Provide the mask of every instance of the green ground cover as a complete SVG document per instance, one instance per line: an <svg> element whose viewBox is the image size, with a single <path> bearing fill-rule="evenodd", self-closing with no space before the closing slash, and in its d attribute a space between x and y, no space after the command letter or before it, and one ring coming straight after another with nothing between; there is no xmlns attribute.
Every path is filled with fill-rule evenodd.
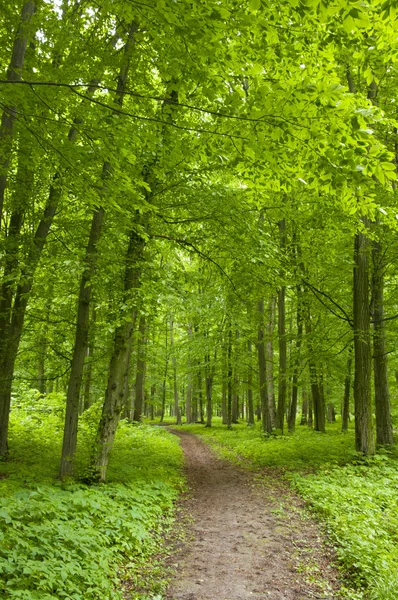
<svg viewBox="0 0 398 600"><path fill-rule="evenodd" d="M123 579L132 579L136 590L147 586L143 566L148 557L156 555L161 546L162 534L172 522L173 502L183 484L181 472L182 454L177 439L162 428L132 425L121 421L109 469L109 484L89 486L71 481L62 484L55 480L59 461L62 435L64 397L54 394L41 398L37 393L27 392L14 399L11 424L10 461L0 464L0 592L0 597L27 600L48 600L64 598L70 600L108 600L121 598ZM98 419L99 406L95 405L82 416L80 431L79 470L82 477ZM131 600L153 597L162 591L163 582L158 577L150 596L129 590Z"/></svg>
<svg viewBox="0 0 398 600"><path fill-rule="evenodd" d="M364 460L354 452L353 429L345 434L340 433L340 423L329 425L326 434L318 433L305 427L297 427L297 432L293 435L262 437L259 426L250 429L244 424L234 425L230 432L216 420L211 430L200 425L184 426L187 430L199 435L225 457L234 460L244 459L255 469L271 468L279 476L286 477L309 504L322 518L334 543L341 566L350 576L358 591L353 597L375 600L396 600L398 584L398 462L396 453L385 451L371 459Z"/></svg>

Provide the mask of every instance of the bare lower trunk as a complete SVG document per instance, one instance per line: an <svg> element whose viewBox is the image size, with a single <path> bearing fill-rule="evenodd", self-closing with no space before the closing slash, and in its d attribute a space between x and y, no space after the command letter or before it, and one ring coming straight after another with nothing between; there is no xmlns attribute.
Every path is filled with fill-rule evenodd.
<svg viewBox="0 0 398 600"><path fill-rule="evenodd" d="M188 424L192 423L192 386L193 388L192 381L192 362L191 355L189 349L188 364L188 381L186 399L186 423ZM189 344L191 344L192 338L192 327L190 324L188 327L188 338Z"/></svg>
<svg viewBox="0 0 398 600"><path fill-rule="evenodd" d="M228 337L227 360L227 428L230 429L232 428L232 378L233 374L232 367L232 337L231 326L229 326Z"/></svg>
<svg viewBox="0 0 398 600"><path fill-rule="evenodd" d="M313 426L313 400L312 393L310 393L308 399L308 425L311 429Z"/></svg>
<svg viewBox="0 0 398 600"><path fill-rule="evenodd" d="M160 422L162 423L164 419L165 414L166 400L166 388L168 368L169 357L168 346L168 325L166 319L165 324L165 363L163 380L162 387L162 405L161 409Z"/></svg>
<svg viewBox="0 0 398 600"><path fill-rule="evenodd" d="M311 319L309 312L306 317L306 327L307 343L309 355L309 359L308 362L310 375L311 397L312 401L310 410L311 424L312 426L312 411L314 416L314 428L316 431L325 432L325 408L318 375L314 357L314 354L311 337L312 334Z"/></svg>
<svg viewBox="0 0 398 600"><path fill-rule="evenodd" d="M283 432L284 428L284 421L286 405L286 397L287 387L286 383L287 373L287 350L285 324L285 302L286 288L282 287L278 293L278 330L279 352L279 365L278 388L277 424L277 428Z"/></svg>
<svg viewBox="0 0 398 600"><path fill-rule="evenodd" d="M61 191L59 187L51 187L48 203L45 209L44 214L36 230L27 260L25 272L21 276L21 282L17 288L10 322L2 332L0 343L0 457L5 456L8 450L8 431L12 383L16 358L22 333L28 301L34 279L34 275L60 199Z"/></svg>
<svg viewBox="0 0 398 600"><path fill-rule="evenodd" d="M235 372L233 378L232 398L231 417L231 421L234 425L238 423L238 404L239 400L238 393L238 387L239 383L237 375L235 370ZM235 365L235 369L236 371L236 367Z"/></svg>
<svg viewBox="0 0 398 600"><path fill-rule="evenodd" d="M177 367L174 343L173 323L173 319L171 316L170 321L170 340L172 357L173 373L173 379L174 401L174 414L176 418L176 424L181 426L181 411L179 405L179 400L177 380Z"/></svg>
<svg viewBox="0 0 398 600"><path fill-rule="evenodd" d="M130 319L118 326L115 333L113 350L109 368L108 380L102 412L97 434L97 438L92 461L93 479L105 481L109 455L113 445L114 439L121 413L125 404L125 379L128 369L128 358L130 339L133 331L136 314L136 309L134 308ZM124 289L125 296L127 303L132 292L140 286L140 265L143 255L144 241L135 231L131 231L126 258L126 263Z"/></svg>
<svg viewBox="0 0 398 600"><path fill-rule="evenodd" d="M290 432L294 432L295 428L297 411L298 397L298 385L300 361L300 353L303 331L303 319L301 301L301 291L300 286L297 286L297 322L296 353L294 360L292 383L292 397L288 421L288 428Z"/></svg>
<svg viewBox="0 0 398 600"><path fill-rule="evenodd" d="M249 366L248 364L248 376L247 399L247 411L248 417L247 421L249 426L254 426L254 416L253 393L253 380L252 357L252 344L250 340L248 342Z"/></svg>
<svg viewBox="0 0 398 600"><path fill-rule="evenodd" d="M383 263L383 255L380 241L373 241L373 249L372 253L373 261L372 293L373 301L373 324L374 329L373 338L374 389L375 393L376 437L376 441L378 445L389 445L393 444L393 435L390 400L388 377L388 357L386 343L386 337L384 317L384 280L383 271L385 267Z"/></svg>
<svg viewBox="0 0 398 600"><path fill-rule="evenodd" d="M264 300L260 300L258 304L258 309L260 322L258 328L258 340L257 344L259 373L260 393L262 420L262 426L263 432L268 434L272 432L272 425L271 421L267 391L266 366L264 336L264 326L263 322L264 318Z"/></svg>
<svg viewBox="0 0 398 600"><path fill-rule="evenodd" d="M349 416L349 410L351 383L352 357L352 352L353 348L350 345L349 352L347 363L346 375L345 377L344 394L342 412L342 430L343 432L348 430Z"/></svg>
<svg viewBox="0 0 398 600"><path fill-rule="evenodd" d="M146 322L145 315L141 315L138 328L139 332L137 355L137 366L135 386L135 403L134 408L133 421L140 422L143 414L144 396L145 366L146 368L145 351L145 338Z"/></svg>
<svg viewBox="0 0 398 600"><path fill-rule="evenodd" d="M84 411L88 409L92 404L91 393L91 388L93 373L93 360L95 348L95 333L96 311L95 306L93 306L92 309L91 319L89 327L89 343L87 349L85 365L86 372L85 373L84 391L83 406Z"/></svg>
<svg viewBox="0 0 398 600"><path fill-rule="evenodd" d="M222 379L221 402L221 410L222 424L226 426L228 417L227 414L227 354L227 346L225 340L222 349Z"/></svg>
<svg viewBox="0 0 398 600"><path fill-rule="evenodd" d="M188 424L192 423L192 389L191 372L189 375L189 379L187 387L186 402L186 423Z"/></svg>
<svg viewBox="0 0 398 600"><path fill-rule="evenodd" d="M301 418L300 425L306 425L308 422L308 407L309 409L308 403L307 388L303 386L302 391L302 405Z"/></svg>
<svg viewBox="0 0 398 600"><path fill-rule="evenodd" d="M210 362L210 358L207 354L206 359L206 427L212 427L212 418L213 412L212 401L212 397L213 377L211 371Z"/></svg>
<svg viewBox="0 0 398 600"><path fill-rule="evenodd" d="M355 415L355 428L356 450L366 455L372 455L375 449L373 431L371 397L371 358L370 325L369 284L369 242L367 236L359 231L355 236L354 261L354 300L353 304L355 364L354 393ZM364 219L365 227L367 221Z"/></svg>
<svg viewBox="0 0 398 600"><path fill-rule="evenodd" d="M222 424L226 425L227 423L227 383L225 379L226 378L223 378L222 385L222 404L221 408L222 418Z"/></svg>
<svg viewBox="0 0 398 600"><path fill-rule="evenodd" d="M273 295L269 299L267 311L266 336L266 369L267 391L271 423L274 428L276 425L276 407L274 383L274 343L273 345L276 305L277 298Z"/></svg>
<svg viewBox="0 0 398 600"><path fill-rule="evenodd" d="M75 339L70 375L67 393L65 421L60 471L60 478L73 475L73 466L77 443L80 391L83 374L84 362L87 352L90 315L91 285L91 280L95 270L97 254L97 245L101 235L104 213L104 209L98 209L93 215L85 259L85 265L81 280L79 293Z"/></svg>

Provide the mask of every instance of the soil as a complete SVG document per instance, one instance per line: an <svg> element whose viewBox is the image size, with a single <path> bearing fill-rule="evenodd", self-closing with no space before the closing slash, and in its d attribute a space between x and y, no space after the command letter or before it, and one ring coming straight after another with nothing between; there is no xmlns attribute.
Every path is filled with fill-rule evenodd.
<svg viewBox="0 0 398 600"><path fill-rule="evenodd" d="M167 600L308 600L315 598L332 599L338 598L339 576L332 564L334 558L332 550L326 546L317 524L310 518L301 501L276 474L254 473L217 457L211 449L195 436L179 430L172 430L180 439L185 456L186 473L191 491L181 510L184 514L189 513L192 517L188 538L172 559L176 573L166 596Z"/></svg>

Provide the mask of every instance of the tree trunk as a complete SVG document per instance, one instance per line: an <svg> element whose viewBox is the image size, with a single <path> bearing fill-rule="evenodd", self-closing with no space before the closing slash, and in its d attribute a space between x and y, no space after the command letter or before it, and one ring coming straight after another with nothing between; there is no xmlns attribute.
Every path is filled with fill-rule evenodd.
<svg viewBox="0 0 398 600"><path fill-rule="evenodd" d="M252 361L252 343L249 339L248 344L249 363L248 368L248 376L247 399L247 406L248 422L248 426L254 426L254 415L253 392L253 384Z"/></svg>
<svg viewBox="0 0 398 600"><path fill-rule="evenodd" d="M164 419L165 414L166 400L166 389L167 377L169 357L168 348L168 325L166 319L165 324L165 363L163 380L162 387L162 403L160 419L160 423L162 423Z"/></svg>
<svg viewBox="0 0 398 600"><path fill-rule="evenodd" d="M349 414L349 407L351 384L351 379L352 357L352 351L354 347L350 346L349 351L347 362L347 367L345 379L344 392L343 404L342 411L342 431L344 432L348 430Z"/></svg>
<svg viewBox="0 0 398 600"><path fill-rule="evenodd" d="M189 373L189 379L187 387L186 402L186 423L191 425L192 421L192 375L193 374Z"/></svg>
<svg viewBox="0 0 398 600"><path fill-rule="evenodd" d="M257 348L258 352L259 377L262 421L262 426L263 432L267 434L272 432L272 425L271 421L267 391L266 366L264 336L264 300L260 300L258 304L259 319Z"/></svg>
<svg viewBox="0 0 398 600"><path fill-rule="evenodd" d="M313 426L313 402L312 391L309 395L308 400L308 427L312 428Z"/></svg>
<svg viewBox="0 0 398 600"><path fill-rule="evenodd" d="M10 322L1 333L0 342L0 457L6 456L8 449L8 431L12 384L15 364L24 322L29 296L33 283L35 272L59 202L61 191L59 187L52 186L50 190L49 199L42 218L36 230L28 256L25 271L21 276L20 283L17 288Z"/></svg>
<svg viewBox="0 0 398 600"><path fill-rule="evenodd" d="M181 413L179 405L179 400L177 380L177 366L176 359L174 342L173 325L173 319L171 315L170 320L170 340L172 357L173 373L173 378L174 400L174 413L176 417L176 425L181 425Z"/></svg>
<svg viewBox="0 0 398 600"><path fill-rule="evenodd" d="M235 364L234 371L233 379L232 398L231 417L231 421L234 425L238 423L238 404L239 398L237 393L238 389L239 381L236 372L236 366Z"/></svg>
<svg viewBox="0 0 398 600"><path fill-rule="evenodd" d="M210 356L206 355L205 359L206 365L206 427L212 427L212 416L213 412L212 401L212 393L213 379L212 370L210 366Z"/></svg>
<svg viewBox="0 0 398 600"><path fill-rule="evenodd" d="M285 318L285 303L286 289L283 285L278 292L278 330L279 352L279 366L278 387L277 428L283 432L284 428L284 423L286 403L287 353ZM280 245L283 250L285 244L285 220L283 219L278 223L280 232Z"/></svg>
<svg viewBox="0 0 398 600"><path fill-rule="evenodd" d="M277 297L274 295L270 297L268 304L267 311L268 317L266 327L266 364L267 393L268 399L271 423L272 427L276 427L276 406L274 384L274 350L273 346L276 304Z"/></svg>
<svg viewBox="0 0 398 600"><path fill-rule="evenodd" d="M288 428L289 432L294 432L295 428L297 411L298 395L298 385L300 361L300 352L302 340L303 328L302 301L301 303L301 290L300 286L297 286L297 322L296 353L294 360L292 383L292 397L288 421Z"/></svg>
<svg viewBox="0 0 398 600"><path fill-rule="evenodd" d="M139 329L137 356L137 366L135 386L135 401L133 421L138 422L142 421L144 400L144 386L146 362L145 351L145 342L146 320L145 315L141 314L139 321Z"/></svg>
<svg viewBox="0 0 398 600"><path fill-rule="evenodd" d="M188 364L188 381L186 399L186 423L188 424L192 423L192 367L191 350L189 345ZM192 340L192 327L190 324L188 327L188 341L191 346Z"/></svg>
<svg viewBox="0 0 398 600"><path fill-rule="evenodd" d="M92 461L93 479L105 481L108 462L121 412L125 404L125 377L127 377L129 345L136 317L136 309L134 307L131 318L118 325L115 334L113 350L109 368L108 380L102 412L98 430L96 444ZM139 287L140 281L140 269L145 242L136 231L132 231L130 235L129 244L126 255L126 262L124 288L125 302L129 302L131 293Z"/></svg>
<svg viewBox="0 0 398 600"><path fill-rule="evenodd" d="M354 384L355 430L356 450L366 455L371 455L375 452L372 418L371 393L371 358L370 325L369 284L369 242L367 236L360 231L355 235L354 256L354 289L353 306L354 328L354 346L355 354L354 363L355 367ZM363 224L367 227L367 219L363 218Z"/></svg>
<svg viewBox="0 0 398 600"><path fill-rule="evenodd" d="M232 378L233 374L232 365L232 335L231 326L229 323L228 334L227 362L227 428L232 430Z"/></svg>
<svg viewBox="0 0 398 600"><path fill-rule="evenodd" d="M312 424L312 410L314 414L314 428L316 431L325 432L325 409L315 362L311 338L312 332L311 321L311 317L308 311L306 323L307 347L308 345L309 358L308 362L309 366L311 391L312 400L310 412L311 420L311 426Z"/></svg>
<svg viewBox="0 0 398 600"><path fill-rule="evenodd" d="M380 241L373 240L372 245L373 270L372 285L373 311L373 353L374 375L375 403L376 425L376 441L378 445L389 445L393 444L393 435L388 377L388 363L386 343L386 337L384 317L384 272L383 255Z"/></svg>
<svg viewBox="0 0 398 600"><path fill-rule="evenodd" d="M22 7L20 22L15 36L10 63L7 72L7 81L12 82L21 81L22 77L22 73L29 36L29 24L36 10L36 2L32 0L28 0ZM7 185L7 178L11 160L14 132L14 124L17 112L17 106L5 106L2 115L0 130L0 227L3 216L3 211L5 192Z"/></svg>
<svg viewBox="0 0 398 600"><path fill-rule="evenodd" d="M334 404L330 402L327 406L328 412L328 422L331 423L335 422L336 420L336 416Z"/></svg>
<svg viewBox="0 0 398 600"><path fill-rule="evenodd" d="M104 216L104 210L100 208L94 212L86 253L84 269L80 284L74 347L66 401L66 410L60 472L60 479L73 475L73 464L76 451L78 424L80 391L82 380L85 356L87 352L90 316L91 280L95 271L97 255L97 247L101 234Z"/></svg>
<svg viewBox="0 0 398 600"><path fill-rule="evenodd" d="M306 425L308 422L308 410L309 408L308 403L307 388L303 386L302 391L302 411L300 425Z"/></svg>

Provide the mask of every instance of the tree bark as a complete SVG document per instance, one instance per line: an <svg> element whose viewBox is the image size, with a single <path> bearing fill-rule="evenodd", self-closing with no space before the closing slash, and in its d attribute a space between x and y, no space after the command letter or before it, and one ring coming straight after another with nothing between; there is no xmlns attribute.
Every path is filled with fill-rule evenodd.
<svg viewBox="0 0 398 600"><path fill-rule="evenodd" d="M205 358L206 372L206 427L212 427L212 414L213 416L212 398L213 376L212 369L210 363L210 356L207 354Z"/></svg>
<svg viewBox="0 0 398 600"><path fill-rule="evenodd" d="M135 401L133 421L138 422L142 421L144 400L144 387L146 363L145 342L146 320L145 315L141 314L139 321L138 333L137 366L135 386Z"/></svg>
<svg viewBox="0 0 398 600"><path fill-rule="evenodd" d="M276 406L274 384L274 346L273 342L274 338L274 329L277 297L273 295L269 298L267 313L268 316L266 326L266 369L267 391L269 406L270 416L272 427L276 427Z"/></svg>
<svg viewBox="0 0 398 600"><path fill-rule="evenodd" d="M302 342L303 326L302 304L301 297L301 290L300 286L297 286L297 322L296 353L294 360L292 383L292 397L288 421L288 429L291 433L295 431L298 397L298 385L300 361L300 351Z"/></svg>
<svg viewBox="0 0 398 600"><path fill-rule="evenodd" d="M202 376L202 372L200 367L198 373L198 381L199 389L198 393L199 405L199 409L200 423L203 424L205 423L204 415L203 396Z"/></svg>
<svg viewBox="0 0 398 600"><path fill-rule="evenodd" d="M278 387L277 428L283 432L284 428L284 422L286 405L287 361L287 350L286 337L285 314L286 316L285 303L286 289L283 285L278 292L278 331L279 353L279 366ZM285 244L285 230L286 226L284 218L278 223L280 232L280 245L283 250Z"/></svg>
<svg viewBox="0 0 398 600"><path fill-rule="evenodd" d="M306 332L309 357L308 363L309 365L310 379L312 402L310 412L312 426L312 410L314 417L314 428L316 431L325 432L325 409L315 362L314 358L314 354L311 337L312 333L311 318L309 311L306 317Z"/></svg>
<svg viewBox="0 0 398 600"><path fill-rule="evenodd" d="M233 374L232 365L232 337L231 324L229 324L228 333L227 363L227 428L230 429L232 428L232 378Z"/></svg>
<svg viewBox="0 0 398 600"><path fill-rule="evenodd" d="M233 381L232 394L231 420L232 424L236 424L239 422L238 419L238 406L239 398L237 390L238 390L239 381L237 376L236 369L236 364L234 367Z"/></svg>
<svg viewBox="0 0 398 600"><path fill-rule="evenodd" d="M177 365L176 360L174 340L173 327L173 318L171 315L170 320L170 340L172 357L173 373L173 379L174 401L174 412L176 419L176 425L181 425L181 411L179 405L179 400L177 380Z"/></svg>
<svg viewBox="0 0 398 600"><path fill-rule="evenodd" d="M375 449L373 431L371 397L371 358L370 325L369 284L369 241L365 233L358 231L355 236L354 251L354 292L353 296L354 346L355 353L354 360L355 369L354 384L355 432L356 450L366 455L374 454ZM363 224L367 227L367 219L363 218Z"/></svg>
<svg viewBox="0 0 398 600"><path fill-rule="evenodd" d="M393 434L388 377L388 357L386 345L386 335L384 317L384 265L382 249L380 241L373 240L372 245L373 271L372 284L373 311L373 353L374 375L375 404L376 426L376 441L378 445L391 445L394 443Z"/></svg>
<svg viewBox="0 0 398 600"><path fill-rule="evenodd" d="M87 249L86 248L85 265L80 284L74 347L67 393L65 421L60 469L60 479L73 475L74 458L76 453L79 409L80 390L82 381L84 362L87 352L90 315L91 280L95 271L97 254L97 245L101 235L104 213L104 209L98 209L93 216Z"/></svg>
<svg viewBox="0 0 398 600"><path fill-rule="evenodd" d="M188 381L186 399L186 423L188 424L192 423L192 368L191 351L189 345L188 366ZM188 341L190 345L192 341L192 327L190 324L188 327Z"/></svg>
<svg viewBox="0 0 398 600"><path fill-rule="evenodd" d="M348 430L349 416L349 407L351 384L352 356L353 347L350 346L348 355L346 372L344 388L344 394L342 412L342 431L344 432Z"/></svg>
<svg viewBox="0 0 398 600"><path fill-rule="evenodd" d="M32 0L28 0L22 7L20 22L15 36L10 63L7 72L7 81L12 82L21 81L22 77L22 73L29 36L29 24L36 10L36 2ZM14 126L17 110L17 106L6 106L3 110L0 129L0 226L3 219L3 212L5 193L7 186L7 178L11 160L14 132Z"/></svg>
<svg viewBox="0 0 398 600"><path fill-rule="evenodd" d="M92 460L93 480L105 481L108 462L121 412L125 404L125 377L127 377L129 345L136 318L136 310L134 306L131 317L118 326L115 333L113 350L109 368L108 380L102 412L97 434L97 438ZM129 244L126 255L126 264L124 282L124 290L125 302L129 302L130 296L134 296L134 291L140 286L140 279L141 265L145 243L141 236L134 229L130 234Z"/></svg>
<svg viewBox="0 0 398 600"><path fill-rule="evenodd" d="M303 386L302 391L302 405L301 418L300 425L306 425L308 422L308 407L309 409L308 403L307 388Z"/></svg>
<svg viewBox="0 0 398 600"><path fill-rule="evenodd" d="M248 353L249 357L248 374L247 400L248 425L249 426L254 426L254 415L253 392L253 383L252 360L252 342L248 339Z"/></svg>
<svg viewBox="0 0 398 600"><path fill-rule="evenodd" d="M168 325L166 319L165 324L165 363L163 380L162 385L162 403L160 419L160 423L162 423L164 419L165 414L166 400L166 388L168 368L169 357L168 346Z"/></svg>
<svg viewBox="0 0 398 600"><path fill-rule="evenodd" d="M53 184L50 190L49 199L42 218L37 227L27 259L26 270L22 275L16 291L11 320L1 332L0 343L0 457L6 456L8 449L8 434L11 393L14 369L24 322L28 300L33 283L35 272L61 196L61 188Z"/></svg>
<svg viewBox="0 0 398 600"><path fill-rule="evenodd" d="M264 301L262 298L258 304L259 319L257 348L258 352L259 378L262 421L262 429L264 433L268 434L272 432L272 427L267 391L266 366L265 352L264 333Z"/></svg>

